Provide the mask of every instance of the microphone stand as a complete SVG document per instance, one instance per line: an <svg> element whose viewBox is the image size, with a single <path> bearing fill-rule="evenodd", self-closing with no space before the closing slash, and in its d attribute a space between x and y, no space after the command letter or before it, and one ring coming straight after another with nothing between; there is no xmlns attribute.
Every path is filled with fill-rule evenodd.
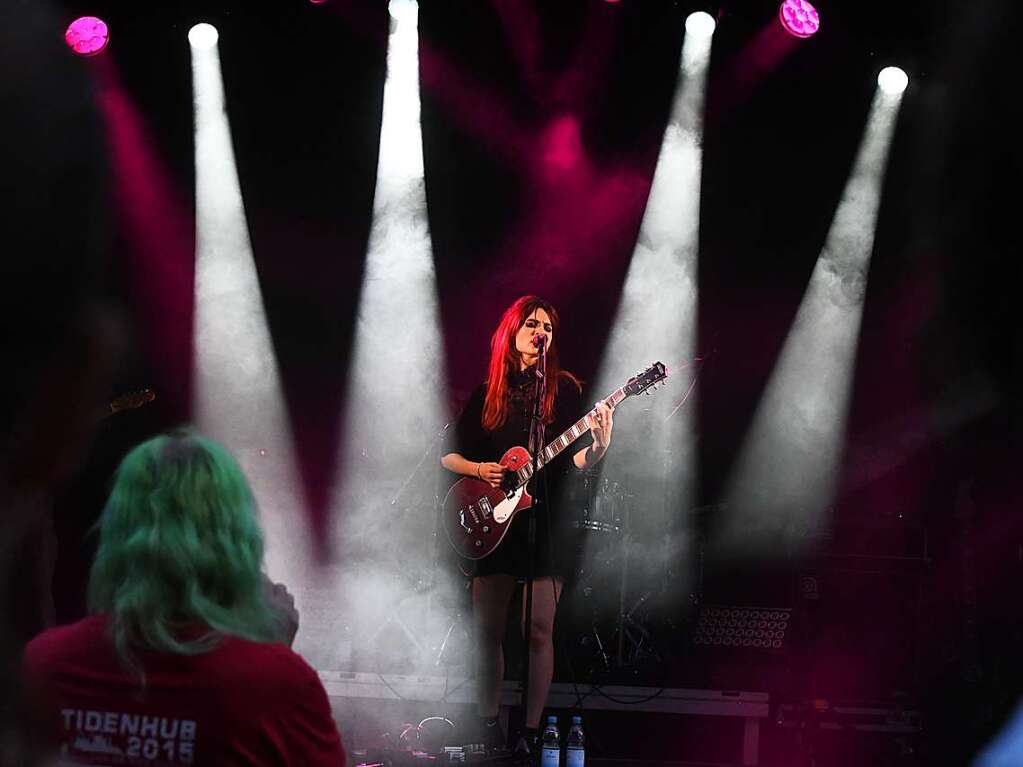
<svg viewBox="0 0 1023 767"><path fill-rule="evenodd" d="M537 381L535 391L530 429L529 448L532 459L532 471L531 480L533 487L532 505L528 512L527 543L527 564L525 588L525 657L521 698L523 730L524 734L527 726L529 690L531 638L532 632L533 585L535 578L535 568L537 525L537 514L542 511L546 512L546 499L542 490L544 483L539 480L540 462L540 453L544 446L544 435L545 429L542 409L547 385L546 369L545 344L542 336L537 346L539 352L535 372Z"/></svg>

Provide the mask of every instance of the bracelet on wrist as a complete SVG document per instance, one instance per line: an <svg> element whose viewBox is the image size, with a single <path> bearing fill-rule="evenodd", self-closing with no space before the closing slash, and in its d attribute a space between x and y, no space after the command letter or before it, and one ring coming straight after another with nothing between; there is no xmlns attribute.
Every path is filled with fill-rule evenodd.
<svg viewBox="0 0 1023 767"><path fill-rule="evenodd" d="M477 463L476 474L477 472L477 477L482 480L481 471L481 463Z"/></svg>

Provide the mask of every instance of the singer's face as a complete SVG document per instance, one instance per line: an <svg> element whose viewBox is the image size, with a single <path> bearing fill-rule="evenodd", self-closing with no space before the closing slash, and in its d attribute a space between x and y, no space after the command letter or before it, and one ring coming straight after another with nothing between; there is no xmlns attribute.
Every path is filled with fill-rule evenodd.
<svg viewBox="0 0 1023 767"><path fill-rule="evenodd" d="M526 366L535 362L538 352L533 343L534 336L540 335L545 338L546 346L548 350L553 342L553 329L550 318L545 310L538 307L532 314L527 317L517 332L515 338L515 346Z"/></svg>

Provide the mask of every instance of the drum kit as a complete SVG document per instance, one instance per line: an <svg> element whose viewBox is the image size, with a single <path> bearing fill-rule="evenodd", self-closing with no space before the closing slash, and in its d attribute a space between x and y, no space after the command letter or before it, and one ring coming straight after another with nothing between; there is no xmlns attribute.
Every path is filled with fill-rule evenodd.
<svg viewBox="0 0 1023 767"><path fill-rule="evenodd" d="M591 471L584 474L578 490L570 495L571 506L577 510L577 516L571 523L571 528L589 533L619 535L625 523L626 506L631 498L622 485L603 476L598 472Z"/></svg>
<svg viewBox="0 0 1023 767"><path fill-rule="evenodd" d="M651 623L653 605L660 590L655 583L643 582L644 590L634 589L630 583L630 551L637 549L638 535L630 524L637 498L622 484L597 471L586 472L567 497L564 510L571 516L570 527L575 531L576 559L570 609L576 619L569 622L576 634L572 638L575 660L581 659L589 667L576 670L599 676L620 672L639 672L660 663L662 659L654 639Z"/></svg>

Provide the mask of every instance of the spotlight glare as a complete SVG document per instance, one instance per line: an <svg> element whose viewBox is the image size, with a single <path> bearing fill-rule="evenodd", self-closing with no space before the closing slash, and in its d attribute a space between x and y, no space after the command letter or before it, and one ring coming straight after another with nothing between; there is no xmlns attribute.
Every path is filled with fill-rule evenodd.
<svg viewBox="0 0 1023 767"><path fill-rule="evenodd" d="M193 26L188 33L188 39L191 45L195 48L202 49L214 47L217 43L219 38L219 34L216 28L210 24L206 23L200 23Z"/></svg>
<svg viewBox="0 0 1023 767"><path fill-rule="evenodd" d="M716 26L716 22L710 14L702 11L698 11L691 14L687 17L685 25L686 32L695 35L705 37L710 37L714 33Z"/></svg>
<svg viewBox="0 0 1023 767"><path fill-rule="evenodd" d="M878 85L885 94L892 95L897 95L903 92L906 88L908 84L908 77L904 70L898 67L890 66L881 70L878 76Z"/></svg>
<svg viewBox="0 0 1023 767"><path fill-rule="evenodd" d="M418 5L416 0L389 0L388 7L389 13L396 21L401 22L407 20L417 20L418 16Z"/></svg>
<svg viewBox="0 0 1023 767"><path fill-rule="evenodd" d="M107 47L109 40L109 32L108 25L100 18L93 16L84 16L76 19L69 25L65 33L65 40L68 46L77 54L83 56L93 56L99 54Z"/></svg>
<svg viewBox="0 0 1023 767"><path fill-rule="evenodd" d="M793 36L801 38L808 38L818 31L820 24L818 12L807 0L785 0L779 8L779 18L786 31Z"/></svg>

